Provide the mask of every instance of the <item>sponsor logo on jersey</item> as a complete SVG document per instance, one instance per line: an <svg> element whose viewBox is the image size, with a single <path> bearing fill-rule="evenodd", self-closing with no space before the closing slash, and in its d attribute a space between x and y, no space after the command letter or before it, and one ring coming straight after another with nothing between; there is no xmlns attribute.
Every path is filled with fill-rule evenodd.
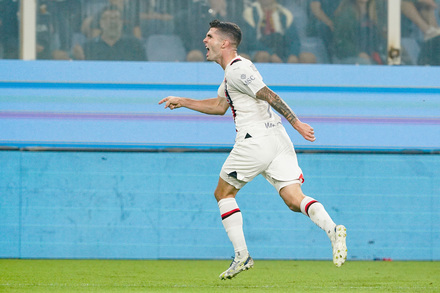
<svg viewBox="0 0 440 293"><path fill-rule="evenodd" d="M266 129L269 129L277 126L281 124L280 122L276 123L270 122L265 122L265 125Z"/></svg>
<svg viewBox="0 0 440 293"><path fill-rule="evenodd" d="M241 77L243 82L245 85L249 85L251 83L255 80L255 77L252 75L248 77L247 78L245 74L244 73Z"/></svg>

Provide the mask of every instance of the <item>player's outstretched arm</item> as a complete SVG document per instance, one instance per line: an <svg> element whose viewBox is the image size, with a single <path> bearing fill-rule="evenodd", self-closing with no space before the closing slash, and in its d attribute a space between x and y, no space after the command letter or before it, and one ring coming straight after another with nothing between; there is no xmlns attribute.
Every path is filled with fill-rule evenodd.
<svg viewBox="0 0 440 293"><path fill-rule="evenodd" d="M305 139L313 142L316 138L315 137L313 128L309 125L300 121L292 110L277 94L267 87L265 87L257 92L256 97L261 100L265 100L292 125Z"/></svg>
<svg viewBox="0 0 440 293"><path fill-rule="evenodd" d="M181 97L169 96L159 101L159 105L165 103L165 108L168 108L172 110L183 107L196 111L207 114L214 115L224 115L226 112L229 106L225 98L220 97L201 100L187 98Z"/></svg>

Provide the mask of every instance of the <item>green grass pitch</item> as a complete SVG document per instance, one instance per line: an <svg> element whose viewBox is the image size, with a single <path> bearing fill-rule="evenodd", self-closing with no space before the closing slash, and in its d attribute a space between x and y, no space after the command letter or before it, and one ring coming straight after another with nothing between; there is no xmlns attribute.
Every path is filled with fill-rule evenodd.
<svg viewBox="0 0 440 293"><path fill-rule="evenodd" d="M287 261L255 260L255 265L253 269L243 272L231 280L220 281L217 276L229 266L229 261L221 260L30 260L0 259L0 292L232 292L380 292L440 292L440 262L424 262L396 261L390 262L376 261L349 261L340 268L335 268L331 261Z"/></svg>

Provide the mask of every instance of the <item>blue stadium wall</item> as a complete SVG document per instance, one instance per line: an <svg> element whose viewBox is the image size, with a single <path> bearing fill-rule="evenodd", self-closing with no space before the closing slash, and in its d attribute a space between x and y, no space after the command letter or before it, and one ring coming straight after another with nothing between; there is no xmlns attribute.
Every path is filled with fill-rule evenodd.
<svg viewBox="0 0 440 293"><path fill-rule="evenodd" d="M223 74L219 65L207 63L154 63L15 61L0 61L0 258L31 258L218 259L229 258L233 251L222 225L213 193L221 166L233 144L234 127L230 113L223 116L206 116L183 109L167 112L156 102L167 95L181 95L197 98L214 97ZM317 142L308 143L288 128L299 154L298 158L306 179L304 191L322 202L336 222L346 224L348 231L349 259L440 260L440 83L440 67L381 67L375 66L281 65L259 64L259 68L267 84L282 96L302 119L315 127ZM241 190L237 200L243 214L248 247L256 259L331 259L330 243L324 233L304 216L288 210L271 185L259 177Z"/></svg>

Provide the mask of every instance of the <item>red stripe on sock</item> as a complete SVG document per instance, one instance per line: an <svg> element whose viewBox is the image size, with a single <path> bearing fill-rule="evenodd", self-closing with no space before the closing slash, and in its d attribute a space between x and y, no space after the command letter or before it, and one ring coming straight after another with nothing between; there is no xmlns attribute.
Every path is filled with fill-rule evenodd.
<svg viewBox="0 0 440 293"><path fill-rule="evenodd" d="M236 209L235 209L221 215L222 219L223 220L235 213L240 212L240 209L238 208Z"/></svg>
<svg viewBox="0 0 440 293"><path fill-rule="evenodd" d="M308 217L309 215L308 211L311 205L318 202L319 201L313 200L309 202L305 207L305 212L307 215Z"/></svg>

